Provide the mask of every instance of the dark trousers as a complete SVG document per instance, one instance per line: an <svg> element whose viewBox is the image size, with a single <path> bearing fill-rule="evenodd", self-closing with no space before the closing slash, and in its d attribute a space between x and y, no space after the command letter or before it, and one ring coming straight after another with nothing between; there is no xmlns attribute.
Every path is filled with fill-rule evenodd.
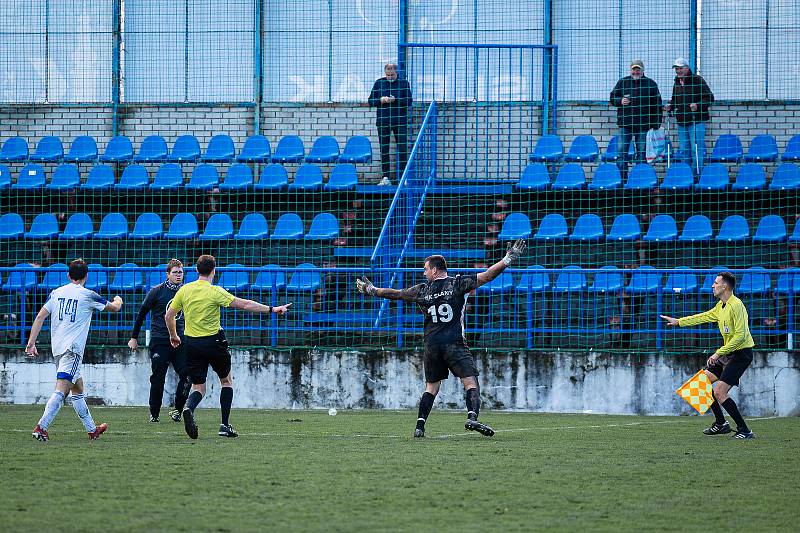
<svg viewBox="0 0 800 533"><path fill-rule="evenodd" d="M191 386L188 375L185 351L182 344L175 350L168 341L152 341L150 349L152 374L150 378L151 387L150 388L149 403L151 415L158 417L162 401L166 376L171 363L178 377L178 381L175 393L175 408L181 410L185 403Z"/></svg>
<svg viewBox="0 0 800 533"><path fill-rule="evenodd" d="M400 178L408 160L407 128L406 124L400 124L390 125L377 125L378 131L381 155L381 162L382 176L394 179L391 169L390 150L390 141L391 135L393 132L397 148L397 160L399 168L399 173L396 178Z"/></svg>
<svg viewBox="0 0 800 533"><path fill-rule="evenodd" d="M620 132L621 147L620 149L622 156L621 160L626 164L629 160L628 151L632 138L635 146L635 153L633 159L633 163L640 163L645 162L646 142L646 138L648 130L633 129L628 127L621 127Z"/></svg>

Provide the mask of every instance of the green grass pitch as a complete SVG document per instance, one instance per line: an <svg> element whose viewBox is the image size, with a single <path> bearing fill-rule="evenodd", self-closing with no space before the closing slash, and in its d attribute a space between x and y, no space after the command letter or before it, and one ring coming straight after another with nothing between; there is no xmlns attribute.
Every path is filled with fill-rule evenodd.
<svg viewBox="0 0 800 533"><path fill-rule="evenodd" d="M726 436L706 437L701 434L711 417L648 417L487 412L480 418L498 431L493 439L463 431L464 413L433 410L424 440L411 438L416 411L341 411L334 417L323 411L234 410L231 421L240 433L238 440L217 437L218 409L198 409L199 440L191 441L163 408L161 423L148 424L146 408L92 408L95 420L109 422L109 432L91 444L73 410L66 405L50 429L51 442L42 444L29 436L43 406L0 406L0 461L3 473L0 489L0 528L5 531L55 530L162 531L509 531L552 530L575 531L711 530L798 531L800 491L800 418L752 419L756 440L738 441Z"/></svg>

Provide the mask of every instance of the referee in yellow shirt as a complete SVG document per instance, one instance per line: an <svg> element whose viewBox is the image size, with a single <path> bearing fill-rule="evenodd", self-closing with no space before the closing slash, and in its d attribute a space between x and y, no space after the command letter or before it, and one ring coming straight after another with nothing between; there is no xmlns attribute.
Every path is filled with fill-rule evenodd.
<svg viewBox="0 0 800 533"><path fill-rule="evenodd" d="M704 434L711 435L730 433L731 429L724 417L720 404L737 424L737 428L733 437L739 439L752 439L755 435L747 426L733 398L729 397L729 391L733 386L737 386L742 375L752 362L754 342L749 330L748 312L741 300L733 294L736 283L736 277L730 272L722 272L716 277L712 287L712 293L719 301L712 310L678 319L663 315L660 316L667 321L669 326L689 326L716 321L724 341L723 346L708 358L705 371L709 379L713 384L713 393L715 400L711 407L716 419L710 427L704 430Z"/></svg>
<svg viewBox="0 0 800 533"><path fill-rule="evenodd" d="M238 437L236 431L229 423L229 416L233 398L233 379L231 375L231 359L228 349L228 343L220 324L220 307L230 307L256 313L274 313L281 315L286 314L291 303L275 307L236 297L220 287L212 284L216 271L216 261L212 255L200 255L195 266L199 276L197 281L182 285L167 307L165 318L172 346L176 348L182 343L176 328L176 316L183 311L185 326L184 339L188 373L192 387L183 412L185 430L190 438L197 439L198 431L193 414L204 395L207 373L209 364L221 380L220 401L222 419L218 435L225 437Z"/></svg>

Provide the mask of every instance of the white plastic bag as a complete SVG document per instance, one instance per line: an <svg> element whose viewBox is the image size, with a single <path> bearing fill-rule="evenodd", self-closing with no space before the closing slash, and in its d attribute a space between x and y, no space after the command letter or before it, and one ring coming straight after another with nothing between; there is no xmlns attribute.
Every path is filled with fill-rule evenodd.
<svg viewBox="0 0 800 533"><path fill-rule="evenodd" d="M651 164L658 161L663 161L666 156L666 136L663 128L649 130L646 137L646 161Z"/></svg>

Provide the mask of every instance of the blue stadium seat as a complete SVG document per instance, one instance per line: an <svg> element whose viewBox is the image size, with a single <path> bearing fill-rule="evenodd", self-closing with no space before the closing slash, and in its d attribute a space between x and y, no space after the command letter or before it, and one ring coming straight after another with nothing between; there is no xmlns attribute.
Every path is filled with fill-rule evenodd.
<svg viewBox="0 0 800 533"><path fill-rule="evenodd" d="M138 265L134 263L125 263L117 267L120 269L115 272L112 280L108 285L108 289L113 292L132 292L144 290L143 272L139 270L133 270L138 268Z"/></svg>
<svg viewBox="0 0 800 533"><path fill-rule="evenodd" d="M533 162L540 162L549 163L560 161L564 155L563 145L560 139L557 135L548 134L543 136L538 140L533 153L529 155L529 160Z"/></svg>
<svg viewBox="0 0 800 533"><path fill-rule="evenodd" d="M787 231L786 226L782 217L777 215L766 215L759 222L753 237L753 242L770 243L777 243L784 242L787 237Z"/></svg>
<svg viewBox="0 0 800 533"><path fill-rule="evenodd" d="M616 217L607 236L607 241L629 241L638 239L641 235L641 230L638 220L634 214L621 214Z"/></svg>
<svg viewBox="0 0 800 533"><path fill-rule="evenodd" d="M769 187L770 190L790 190L800 188L800 169L793 163L781 163L773 174Z"/></svg>
<svg viewBox="0 0 800 533"><path fill-rule="evenodd" d="M358 183L358 177L355 165L351 163L339 163L333 168L328 181L324 186L324 190L329 191L343 191L355 189Z"/></svg>
<svg viewBox="0 0 800 533"><path fill-rule="evenodd" d="M588 185L588 190L611 190L616 189L622 186L621 174L617 165L612 163L603 163L597 168L591 181Z"/></svg>
<svg viewBox="0 0 800 533"><path fill-rule="evenodd" d="M149 135L142 141L139 152L133 157L133 162L158 162L166 159L168 151L167 143L163 137L159 135Z"/></svg>
<svg viewBox="0 0 800 533"><path fill-rule="evenodd" d="M597 142L593 136L589 135L579 135L573 139L568 152L564 157L564 161L569 162L595 162L599 156L599 148Z"/></svg>
<svg viewBox="0 0 800 533"><path fill-rule="evenodd" d="M763 168L760 164L754 163L746 163L740 166L735 182L732 186L732 190L737 191L748 191L761 190L766 187L766 176Z"/></svg>
<svg viewBox="0 0 800 533"><path fill-rule="evenodd" d="M21 216L16 213L7 213L0 216L0 239L14 239L21 238L24 233L24 222Z"/></svg>
<svg viewBox="0 0 800 533"><path fill-rule="evenodd" d="M611 265L607 266L604 266L595 274L593 283L589 290L590 292L601 293L613 293L621 291L623 287L623 276L622 272L618 267Z"/></svg>
<svg viewBox="0 0 800 533"><path fill-rule="evenodd" d="M149 184L149 175L146 168L144 166L137 164L133 164L125 167L119 182L115 185L115 189L128 191L143 190L147 188Z"/></svg>
<svg viewBox="0 0 800 533"><path fill-rule="evenodd" d="M677 227L676 223L672 216L664 214L660 214L653 218L650 224L647 232L643 238L644 241L655 242L663 242L676 240L678 236Z"/></svg>
<svg viewBox="0 0 800 533"><path fill-rule="evenodd" d="M182 188L184 183L181 167L175 163L165 163L157 171L152 183L148 186L152 190L176 190Z"/></svg>
<svg viewBox="0 0 800 533"><path fill-rule="evenodd" d="M321 284L321 275L319 271L313 270L308 270L304 271L298 270L292 274L289 282L286 286L286 292L310 292L319 288ZM302 263L295 268L300 269L316 269L317 267L310 263Z"/></svg>
<svg viewBox="0 0 800 533"><path fill-rule="evenodd" d="M59 137L55 136L45 136L40 139L37 145L34 153L29 156L29 161L34 162L57 162L62 160L64 156L64 152L62 143Z"/></svg>
<svg viewBox="0 0 800 533"><path fill-rule="evenodd" d="M626 292L633 294L648 294L657 293L661 285L661 275L651 266L644 265L634 269L627 287Z"/></svg>
<svg viewBox="0 0 800 533"><path fill-rule="evenodd" d="M510 213L505 219L501 230L498 236L498 240L515 240L521 238L528 238L531 234L532 230L530 221L527 215L520 213Z"/></svg>
<svg viewBox="0 0 800 533"><path fill-rule="evenodd" d="M735 163L741 161L743 154L743 149L742 144L737 135L731 134L723 134L718 137L713 150L708 160L713 163Z"/></svg>
<svg viewBox="0 0 800 533"><path fill-rule="evenodd" d="M698 289L698 280L696 274L689 272L673 272L668 274L667 279L665 283L664 290L669 293L685 293L696 292ZM675 269L687 270L690 268L688 267L678 267Z"/></svg>
<svg viewBox="0 0 800 533"><path fill-rule="evenodd" d="M602 221L598 215L589 213L580 216L576 222L572 233L569 237L569 241L592 242L600 241L604 237L605 233Z"/></svg>
<svg viewBox="0 0 800 533"><path fill-rule="evenodd" d="M64 156L63 161L68 162L78 163L81 162L95 162L98 158L98 150L95 139L90 136L79 136L74 139L70 146L69 152Z"/></svg>
<svg viewBox="0 0 800 533"><path fill-rule="evenodd" d="M260 268L252 285L251 284L251 289L255 291L265 292L269 292L273 290L281 290L286 288L286 278L284 273L278 265L270 264Z"/></svg>
<svg viewBox="0 0 800 533"><path fill-rule="evenodd" d="M699 242L710 241L713 234L713 232L710 220L705 215L693 215L686 221L682 232L678 239L680 242Z"/></svg>
<svg viewBox="0 0 800 533"><path fill-rule="evenodd" d="M567 224L565 219L562 214L553 213L545 216L541 222L538 231L534 234L533 239L540 241L553 241L562 240L566 238L568 234Z"/></svg>
<svg viewBox="0 0 800 533"><path fill-rule="evenodd" d="M772 135L766 134L762 134L754 137L750 144L747 154L744 157L744 161L756 163L761 162L773 162L777 160L778 156L778 149L776 141Z"/></svg>
<svg viewBox="0 0 800 533"><path fill-rule="evenodd" d="M792 234L789 238L789 242L794 242L792 243L800 242L800 221L798 221L795 226L794 230Z"/></svg>
<svg viewBox="0 0 800 533"><path fill-rule="evenodd" d="M259 181L254 186L255 189L278 191L288 186L288 175L285 168L279 164L272 163L266 166L262 171Z"/></svg>
<svg viewBox="0 0 800 533"><path fill-rule="evenodd" d="M50 182L46 185L46 189L52 191L67 191L75 189L80 186L80 174L76 165L70 163L66 163L58 166L51 177Z"/></svg>
<svg viewBox="0 0 800 533"><path fill-rule="evenodd" d="M96 165L90 169L86 182L81 185L81 190L90 190L97 191L110 189L115 186L115 176L112 167L108 165L103 164L101 165Z"/></svg>
<svg viewBox="0 0 800 533"><path fill-rule="evenodd" d="M38 288L43 291L51 291L64 285L70 282L68 275L68 265L61 263L54 263L45 269L45 272L42 281L39 283Z"/></svg>
<svg viewBox="0 0 800 533"><path fill-rule="evenodd" d="M53 214L47 213L41 213L35 217L31 224L29 231L24 234L24 237L30 239L51 239L56 237L59 232L57 219Z"/></svg>
<svg viewBox="0 0 800 533"><path fill-rule="evenodd" d="M704 279L704 282L700 289L700 293L705 293L712 294L712 287L716 277L722 272L729 270L727 267L718 265L711 268L712 272L706 275Z"/></svg>
<svg viewBox="0 0 800 533"><path fill-rule="evenodd" d="M550 289L550 279L549 274L543 271L544 267L537 265L532 265L527 268L525 272L521 275L520 279L516 287L516 291L529 293L534 292L543 292Z"/></svg>
<svg viewBox="0 0 800 533"><path fill-rule="evenodd" d="M12 184L12 189L28 191L32 191L43 188L45 184L45 176L44 169L38 164L32 163L23 167L20 172L16 183Z"/></svg>
<svg viewBox="0 0 800 533"><path fill-rule="evenodd" d="M501 275L489 282L477 288L477 293L502 294L510 292L515 288L512 275L507 272L503 272Z"/></svg>
<svg viewBox="0 0 800 533"><path fill-rule="evenodd" d="M586 290L587 286L587 282L586 277L580 266L570 265L564 267L557 277L553 290L557 292L582 292Z"/></svg>
<svg viewBox="0 0 800 533"><path fill-rule="evenodd" d="M696 190L709 191L725 191L730 183L727 167L720 163L712 163L703 168L699 179L695 186Z"/></svg>
<svg viewBox="0 0 800 533"><path fill-rule="evenodd" d="M237 163L230 166L227 171L224 181L219 186L220 191L226 190L231 191L235 190L242 191L247 189L253 185L253 174L251 169L247 164Z"/></svg>
<svg viewBox="0 0 800 533"><path fill-rule="evenodd" d="M0 162L19 162L27 160L29 155L28 144L22 137L11 137L4 142L0 151Z"/></svg>
<svg viewBox="0 0 800 533"><path fill-rule="evenodd" d="M23 271L19 270L11 271L7 279L3 284L2 289L5 291L30 291L35 289L38 285L37 272L38 268L33 267L33 265L29 263L17 263L14 268L34 268L34 270Z"/></svg>
<svg viewBox="0 0 800 533"><path fill-rule="evenodd" d="M747 221L742 215L730 215L724 219L721 226L718 234L716 237L716 241L735 242L749 240L750 236L750 229Z"/></svg>
<svg viewBox="0 0 800 533"><path fill-rule="evenodd" d="M205 154L202 156L201 161L208 162L230 162L234 160L235 152L235 146L231 137L226 134L218 134L211 138L207 146Z"/></svg>
<svg viewBox="0 0 800 533"><path fill-rule="evenodd" d="M146 277L145 284L146 282L145 290L148 291L157 285L166 281L166 264L159 264L158 266L146 273Z"/></svg>
<svg viewBox="0 0 800 533"><path fill-rule="evenodd" d="M304 160L305 150L302 140L298 136L290 135L284 137L280 140L276 149L272 155L271 160L274 163L300 163Z"/></svg>
<svg viewBox="0 0 800 533"><path fill-rule="evenodd" d="M601 162L617 162L621 160L623 155L621 151L620 142L621 142L619 136L615 136L610 139L605 152L601 156ZM629 145L628 155L630 159L634 154L634 145L632 141Z"/></svg>
<svg viewBox="0 0 800 533"><path fill-rule="evenodd" d="M216 213L209 218L206 224L205 229L199 237L201 240L224 239L233 238L234 232L232 219L226 213Z"/></svg>
<svg viewBox="0 0 800 533"><path fill-rule="evenodd" d="M128 223L126 218L122 213L116 212L107 214L102 220L98 232L95 234L95 238L104 239L123 239L128 237Z"/></svg>
<svg viewBox="0 0 800 533"><path fill-rule="evenodd" d="M269 234L268 222L262 213L248 213L242 220L240 224L238 233L233 238L237 240L260 240L268 238Z"/></svg>
<svg viewBox="0 0 800 533"><path fill-rule="evenodd" d="M776 285L776 292L783 295L790 294L800 294L800 268L788 268L779 275Z"/></svg>
<svg viewBox="0 0 800 533"><path fill-rule="evenodd" d="M89 270L85 287L96 292L107 289L108 285L108 271L103 270L103 265L98 263L91 263L87 265Z"/></svg>
<svg viewBox="0 0 800 533"><path fill-rule="evenodd" d="M658 182L655 170L652 166L646 163L640 163L635 165L629 174L623 189L630 190L647 190L655 188L657 186Z"/></svg>
<svg viewBox="0 0 800 533"><path fill-rule="evenodd" d="M342 153L339 158L339 163L372 163L372 146L369 138L362 136L351 136L348 140Z"/></svg>
<svg viewBox="0 0 800 533"><path fill-rule="evenodd" d="M303 238L304 228L302 219L295 213L285 213L280 216L270 237L273 240L294 240Z"/></svg>
<svg viewBox="0 0 800 533"><path fill-rule="evenodd" d="M199 232L197 222L194 215L190 213L178 213L173 217L168 230L164 235L165 238L170 239L185 239L196 238Z"/></svg>
<svg viewBox="0 0 800 533"><path fill-rule="evenodd" d="M120 162L131 161L133 158L133 149L132 144L129 138L123 135L118 135L110 140L106 147L105 152L100 156L99 160L102 162Z"/></svg>
<svg viewBox="0 0 800 533"><path fill-rule="evenodd" d="M331 240L337 238L339 235L339 222L335 215L331 213L319 213L313 219L308 232L305 236L305 240Z"/></svg>
<svg viewBox="0 0 800 533"><path fill-rule="evenodd" d="M737 283L736 292L740 294L752 295L765 294L770 292L772 288L771 280L770 276L763 267L756 266L747 269L742 277L741 282Z"/></svg>
<svg viewBox="0 0 800 533"><path fill-rule="evenodd" d="M87 239L91 237L94 232L93 222L87 213L76 213L71 215L67 221L64 231L59 235L59 239L64 240L70 240Z"/></svg>
<svg viewBox="0 0 800 533"><path fill-rule="evenodd" d="M663 181L660 187L661 190L684 191L690 190L694 184L694 180L692 168L686 163L681 162L679 163L674 163L668 167Z"/></svg>
<svg viewBox="0 0 800 533"><path fill-rule="evenodd" d="M184 284L190 283L199 280L199 275L195 267L191 267L186 269L184 273Z"/></svg>
<svg viewBox="0 0 800 533"><path fill-rule="evenodd" d="M133 231L131 233L131 238L152 239L161 237L163 233L163 224L158 214L150 212L146 212L138 216L135 222Z"/></svg>
<svg viewBox="0 0 800 533"><path fill-rule="evenodd" d="M539 163L533 163L526 166L520 179L515 186L517 190L538 191L542 191L547 189L550 185L550 179L548 170L545 164Z"/></svg>
<svg viewBox="0 0 800 533"><path fill-rule="evenodd" d="M219 281L219 286L228 291L234 292L243 291L249 288L249 271L237 270L245 266L237 263L232 263L221 269L222 270Z"/></svg>
<svg viewBox="0 0 800 533"><path fill-rule="evenodd" d="M189 134L178 137L174 143L171 152L166 156L166 161L178 163L185 162L196 162L200 157L200 147L197 139L194 135Z"/></svg>
<svg viewBox="0 0 800 533"><path fill-rule="evenodd" d="M0 189L10 188L11 184L11 173L7 166L3 165L0 165Z"/></svg>
<svg viewBox="0 0 800 533"><path fill-rule="evenodd" d="M219 185L219 176L216 167L210 164L203 163L196 166L192 173L188 183L186 183L185 188L187 190L202 191L209 191Z"/></svg>
<svg viewBox="0 0 800 533"><path fill-rule="evenodd" d="M314 143L310 151L309 155L305 158L305 162L310 163L335 163L338 159L340 155L340 148L336 139L331 136L320 136Z"/></svg>
<svg viewBox="0 0 800 533"><path fill-rule="evenodd" d="M269 162L271 155L271 147L267 138L262 135L255 135L250 137L246 140L241 152L237 157L236 161L244 163L264 163Z"/></svg>
<svg viewBox="0 0 800 533"><path fill-rule="evenodd" d="M584 170L582 166L576 163L569 163L561 167L552 186L553 190L559 190L563 191L570 190L581 190L586 184L586 179Z"/></svg>
<svg viewBox="0 0 800 533"><path fill-rule="evenodd" d="M294 176L294 181L288 185L289 190L311 192L321 190L323 185L323 179L321 171L318 166L311 164L304 164L299 167Z"/></svg>
<svg viewBox="0 0 800 533"><path fill-rule="evenodd" d="M790 138L784 151L781 157L781 161L788 162L800 162L800 134L797 134Z"/></svg>

